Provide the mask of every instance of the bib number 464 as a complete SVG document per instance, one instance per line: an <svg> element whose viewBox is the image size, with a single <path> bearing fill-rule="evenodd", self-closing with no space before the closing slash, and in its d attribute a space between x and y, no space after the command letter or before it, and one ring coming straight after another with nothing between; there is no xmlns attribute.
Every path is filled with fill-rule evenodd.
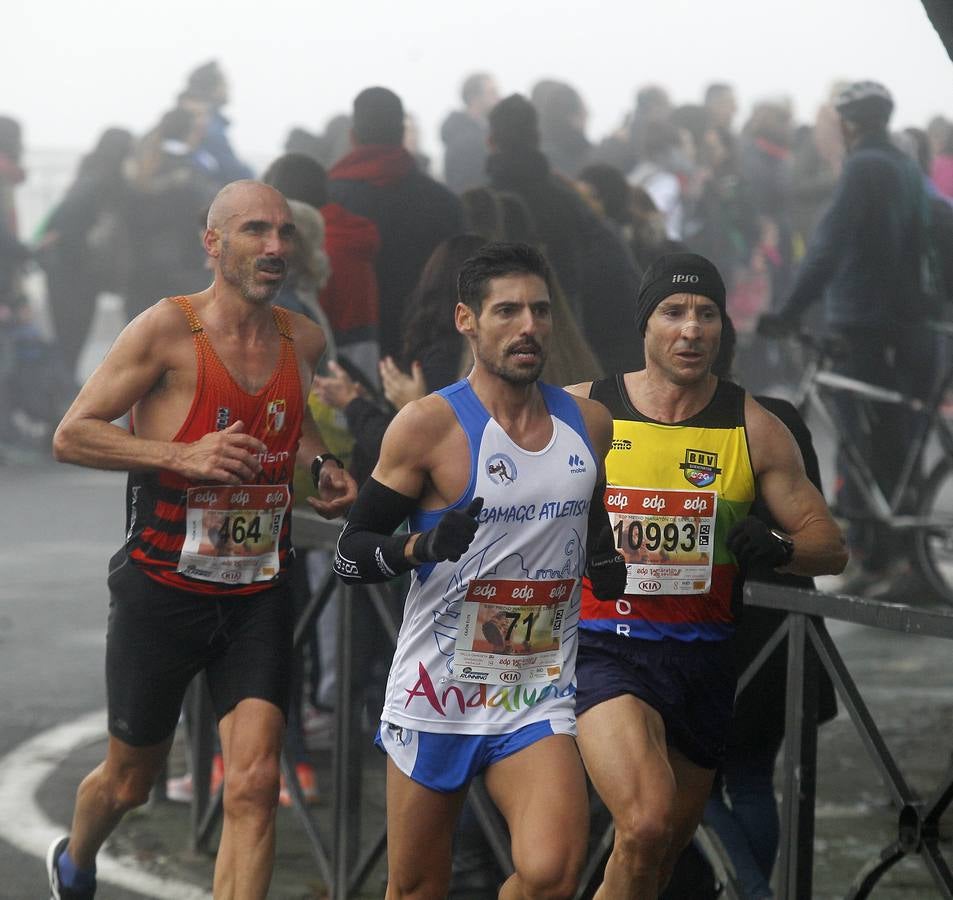
<svg viewBox="0 0 953 900"><path fill-rule="evenodd" d="M259 515L252 517L250 521L242 515L226 516L218 532L220 538L223 543L229 540L235 544L241 544L248 540L257 542L261 540L261 524Z"/></svg>

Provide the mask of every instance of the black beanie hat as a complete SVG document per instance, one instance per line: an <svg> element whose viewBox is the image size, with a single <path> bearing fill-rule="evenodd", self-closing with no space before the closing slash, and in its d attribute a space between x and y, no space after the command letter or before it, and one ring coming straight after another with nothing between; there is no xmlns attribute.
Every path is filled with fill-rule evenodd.
<svg viewBox="0 0 953 900"><path fill-rule="evenodd" d="M655 260L643 274L636 306L636 321L640 334L644 336L648 320L655 309L666 298L674 294L686 293L704 296L716 304L724 321L726 314L726 290L723 280L714 264L704 257L693 253L682 252L665 255Z"/></svg>

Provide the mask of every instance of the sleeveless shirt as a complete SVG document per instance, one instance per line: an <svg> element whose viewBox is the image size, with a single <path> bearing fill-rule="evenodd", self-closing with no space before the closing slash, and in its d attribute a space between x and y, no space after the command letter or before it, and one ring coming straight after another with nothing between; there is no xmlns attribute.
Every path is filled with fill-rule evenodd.
<svg viewBox="0 0 953 900"><path fill-rule="evenodd" d="M271 587L285 572L291 545L290 517L293 468L301 430L303 398L289 314L284 308L272 306L272 312L280 337L279 360L270 379L257 393L250 394L237 384L213 347L187 297L172 298L187 317L194 341L197 369L195 394L188 414L172 441L190 443L241 419L247 433L266 443L267 449L258 456L263 468L254 485L228 486L208 482L209 491L200 492L196 502L203 503L202 495L226 489L232 496L252 493L264 485L284 486L287 491L287 508L277 535L277 570L273 574L267 568L251 583L227 583L208 579L197 565L195 577L178 570L186 535L189 489L202 485L167 470L132 472L128 475L126 495L127 521L125 549L132 562L159 583L195 593L219 595L250 594ZM244 538L248 545L262 527L233 514L227 528L229 539Z"/></svg>
<svg viewBox="0 0 953 900"><path fill-rule="evenodd" d="M720 380L709 404L689 419L671 425L651 420L632 406L621 374L594 382L589 395L607 406L614 419L613 443L606 460L606 506L613 524L617 548L627 557L629 577L625 596L614 602L597 600L587 579L584 583L581 628L591 632L656 640L722 640L734 633L732 601L737 566L724 541L731 526L746 515L755 494L744 416L745 390L730 382Z"/></svg>
<svg viewBox="0 0 953 900"><path fill-rule="evenodd" d="M474 540L460 560L426 564L413 571L398 642L387 684L382 720L409 729L443 733L504 734L538 721L560 719L573 723L580 576L584 572L587 518L598 465L578 403L562 389L539 383L552 423L553 435L543 450L530 452L517 445L487 411L466 379L437 392L449 403L468 439L469 479L461 498L444 510L416 510L409 519L412 532L431 529L448 509L465 509L475 495L485 498Z"/></svg>

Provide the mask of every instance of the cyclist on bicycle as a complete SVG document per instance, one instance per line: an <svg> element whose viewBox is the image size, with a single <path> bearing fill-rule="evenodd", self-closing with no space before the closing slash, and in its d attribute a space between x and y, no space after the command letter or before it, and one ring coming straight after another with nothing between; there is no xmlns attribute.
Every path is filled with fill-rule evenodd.
<svg viewBox="0 0 953 900"><path fill-rule="evenodd" d="M823 297L822 317L826 331L837 344L836 372L921 398L928 394L936 368L935 340L922 327L929 316L920 281L924 190L917 165L891 143L887 128L894 102L886 88L875 82L865 81L849 85L834 100L848 154L833 202L816 230L789 296L778 312L761 317L759 331L773 337L794 331L808 308ZM863 453L883 491L889 496L898 477L911 413L895 405L877 404L869 426L860 420L856 405L847 400L839 403L842 433ZM892 557L884 528L867 527L859 534L856 526L848 536L852 553L864 569L863 580L880 574ZM865 508L856 488L847 476L841 459L838 464L837 506L847 516Z"/></svg>

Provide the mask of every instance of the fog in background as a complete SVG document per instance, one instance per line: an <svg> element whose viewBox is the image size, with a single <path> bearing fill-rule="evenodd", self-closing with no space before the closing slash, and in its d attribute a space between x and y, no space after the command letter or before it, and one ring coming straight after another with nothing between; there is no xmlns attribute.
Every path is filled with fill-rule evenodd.
<svg viewBox="0 0 953 900"><path fill-rule="evenodd" d="M579 90L590 109L589 138L596 141L618 126L633 104L634 88L649 82L665 85L676 103L697 102L705 85L715 80L733 83L741 105L738 126L754 101L785 96L793 99L795 120L809 121L836 78L883 80L897 98L894 126L923 125L935 113L953 114L952 64L918 0L803 0L798 5L774 0L668 0L664 5L630 0L525 0L518 4L494 0L470 4L428 0L341 2L197 2L193 0L135 3L101 0L9 0L0 63L5 89L0 111L21 119L28 151L86 151L104 127L117 124L142 134L172 105L190 70L209 59L217 59L231 81L232 145L257 168L281 152L288 129L295 124L319 132L330 115L348 110L353 96L366 85L383 84L395 90L421 125L421 147L440 172L439 122L459 103L459 86L464 74L483 69L496 76L503 94L528 90L541 77L565 79Z"/></svg>

